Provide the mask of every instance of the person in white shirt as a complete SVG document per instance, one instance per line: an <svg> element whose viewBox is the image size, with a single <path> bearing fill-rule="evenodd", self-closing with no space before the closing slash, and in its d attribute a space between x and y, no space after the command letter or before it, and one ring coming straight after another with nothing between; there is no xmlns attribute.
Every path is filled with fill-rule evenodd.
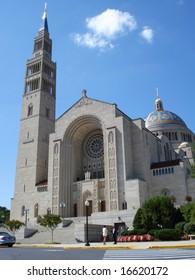
<svg viewBox="0 0 195 280"><path fill-rule="evenodd" d="M104 224L104 227L102 229L103 240L103 244L106 245L106 241L108 233L108 230Z"/></svg>

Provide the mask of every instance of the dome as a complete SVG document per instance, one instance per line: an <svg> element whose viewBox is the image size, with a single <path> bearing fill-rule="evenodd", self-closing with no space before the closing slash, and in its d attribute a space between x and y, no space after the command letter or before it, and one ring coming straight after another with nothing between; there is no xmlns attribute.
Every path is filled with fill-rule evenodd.
<svg viewBox="0 0 195 280"><path fill-rule="evenodd" d="M162 101L161 100L158 96L155 102L155 111L151 112L146 119L146 128L148 129L152 129L158 127L158 128L162 127L164 129L165 125L168 128L170 128L170 126L177 125L187 128L187 127L184 121L177 115L176 114L166 110L164 110Z"/></svg>
<svg viewBox="0 0 195 280"><path fill-rule="evenodd" d="M159 111L154 111L148 115L148 116L146 119L146 128L150 129L151 128L162 126L177 125L184 126L185 128L187 127L183 120L177 115L176 114L166 110L157 110Z"/></svg>

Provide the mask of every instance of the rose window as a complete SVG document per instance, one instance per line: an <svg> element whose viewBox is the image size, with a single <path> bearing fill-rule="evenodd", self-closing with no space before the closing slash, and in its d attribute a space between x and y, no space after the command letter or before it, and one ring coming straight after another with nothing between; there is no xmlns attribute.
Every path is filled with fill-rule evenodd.
<svg viewBox="0 0 195 280"><path fill-rule="evenodd" d="M86 151L88 156L92 158L98 158L102 156L104 152L103 145L103 136L100 134L95 134L88 138L88 139L86 143Z"/></svg>

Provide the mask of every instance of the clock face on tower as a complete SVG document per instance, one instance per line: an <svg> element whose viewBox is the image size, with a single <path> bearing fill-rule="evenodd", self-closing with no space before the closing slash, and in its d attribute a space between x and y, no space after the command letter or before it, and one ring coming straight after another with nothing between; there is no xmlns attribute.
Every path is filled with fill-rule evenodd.
<svg viewBox="0 0 195 280"><path fill-rule="evenodd" d="M95 133L97 134L94 134L88 138L85 145L85 149L87 154L90 158L99 158L103 155L104 151L103 146L103 135L99 133Z"/></svg>

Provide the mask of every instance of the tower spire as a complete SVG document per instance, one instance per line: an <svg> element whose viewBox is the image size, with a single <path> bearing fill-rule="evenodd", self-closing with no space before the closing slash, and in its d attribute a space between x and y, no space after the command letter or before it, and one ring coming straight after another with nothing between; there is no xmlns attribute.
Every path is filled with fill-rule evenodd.
<svg viewBox="0 0 195 280"><path fill-rule="evenodd" d="M157 88L156 86L156 88L157 100L159 97L158 86Z"/></svg>
<svg viewBox="0 0 195 280"><path fill-rule="evenodd" d="M160 98L159 96L159 92L157 87L156 90L156 92L157 96L155 102L155 109L156 111L160 111L163 110L163 103Z"/></svg>
<svg viewBox="0 0 195 280"><path fill-rule="evenodd" d="M48 28L47 15L47 3L45 3L44 8L44 10L42 18L43 22L43 26L42 29L46 29L48 32Z"/></svg>

